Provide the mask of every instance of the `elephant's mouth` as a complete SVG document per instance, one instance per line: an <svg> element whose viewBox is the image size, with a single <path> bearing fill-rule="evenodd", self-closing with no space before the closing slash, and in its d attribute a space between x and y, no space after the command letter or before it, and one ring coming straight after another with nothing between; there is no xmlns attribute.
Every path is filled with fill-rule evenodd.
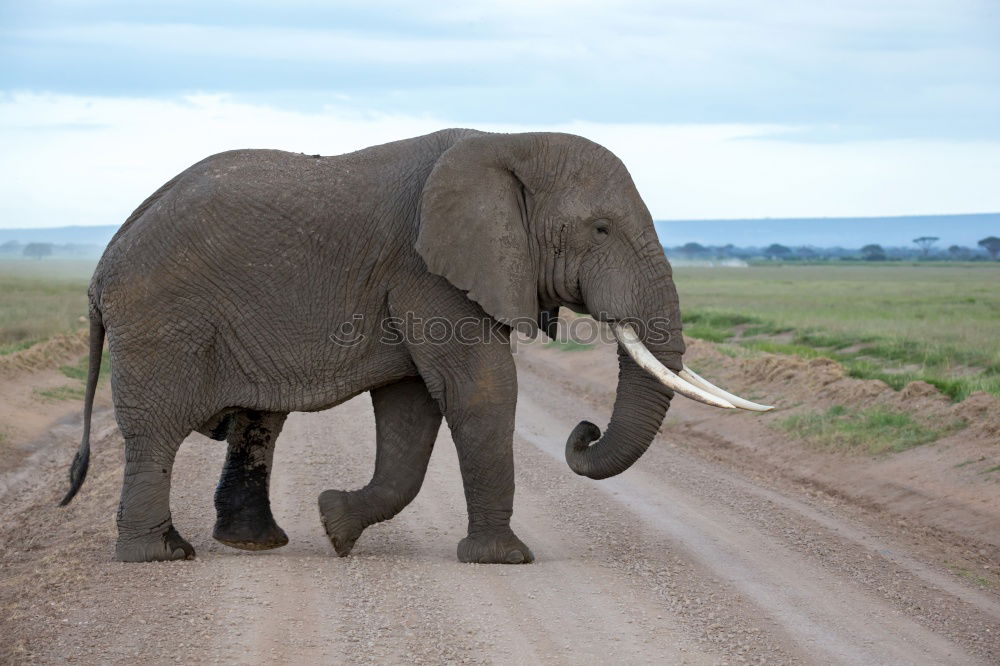
<svg viewBox="0 0 1000 666"><path fill-rule="evenodd" d="M651 375L662 384L675 392L702 403L717 407L729 409L738 408L751 411L765 412L772 410L773 406L762 405L742 398L715 386L684 365L679 373L675 373L660 362L644 345L635 330L630 324L614 322L611 328L622 347L637 365Z"/></svg>

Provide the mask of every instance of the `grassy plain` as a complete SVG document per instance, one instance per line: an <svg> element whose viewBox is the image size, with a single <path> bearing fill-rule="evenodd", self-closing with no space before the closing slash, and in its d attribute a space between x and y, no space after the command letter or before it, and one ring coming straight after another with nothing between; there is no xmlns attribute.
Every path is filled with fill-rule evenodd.
<svg viewBox="0 0 1000 666"><path fill-rule="evenodd" d="M897 389L916 378L928 381L956 400L982 389L1000 396L1000 263L972 263L878 264L845 262L811 265L773 264L736 268L680 266L674 272L684 310L685 332L693 337L737 345L743 349L810 356L829 356L843 363L852 376L882 379ZM72 331L84 325L80 320L87 312L86 289L95 264L94 260L13 260L0 261L0 354L18 350L58 333Z"/></svg>
<svg viewBox="0 0 1000 666"><path fill-rule="evenodd" d="M59 259L29 260L12 259L0 261L0 355L19 350L59 333L71 332L84 325L79 319L87 314L87 287L96 262L92 260L63 260Z"/></svg>
<svg viewBox="0 0 1000 666"><path fill-rule="evenodd" d="M732 268L681 266L674 271L682 303L686 333L692 337L735 344L744 349L834 358L843 363L853 377L882 379L897 389L916 378L929 382L956 400L980 389L1000 396L1000 262L928 264L829 264L809 265L779 264Z"/></svg>
<svg viewBox="0 0 1000 666"><path fill-rule="evenodd" d="M944 435L964 427L964 423L959 421L933 426L920 422L908 413L883 407L875 407L859 410L851 410L843 406L834 406L824 411L798 414L789 417L778 423L781 427L805 440L822 447L837 450L861 450L870 454L877 454L902 451L935 440Z"/></svg>

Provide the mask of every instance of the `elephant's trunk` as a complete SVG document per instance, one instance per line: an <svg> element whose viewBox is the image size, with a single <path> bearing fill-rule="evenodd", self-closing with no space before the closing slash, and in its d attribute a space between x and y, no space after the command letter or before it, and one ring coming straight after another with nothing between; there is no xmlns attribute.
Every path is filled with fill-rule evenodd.
<svg viewBox="0 0 1000 666"><path fill-rule="evenodd" d="M595 479L603 479L622 473L640 458L652 442L667 412L673 393L637 364L623 349L619 347L619 377L614 408L610 423L602 438L600 428L585 420L577 425L567 441L565 453L568 464L575 473ZM675 362L670 365L679 365L678 354L673 354Z"/></svg>

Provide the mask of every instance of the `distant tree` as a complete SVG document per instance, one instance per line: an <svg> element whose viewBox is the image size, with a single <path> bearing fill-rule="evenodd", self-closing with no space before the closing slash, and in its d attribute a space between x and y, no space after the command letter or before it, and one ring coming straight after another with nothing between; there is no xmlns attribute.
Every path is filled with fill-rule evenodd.
<svg viewBox="0 0 1000 666"><path fill-rule="evenodd" d="M969 259L972 253L971 249L958 245L953 245L947 248L947 252L952 259L961 260Z"/></svg>
<svg viewBox="0 0 1000 666"><path fill-rule="evenodd" d="M875 244L868 244L860 249L862 258L867 261L883 261L887 259L886 254L881 245Z"/></svg>
<svg viewBox="0 0 1000 666"><path fill-rule="evenodd" d="M977 244L985 249L995 261L1000 253L1000 238L993 236L991 236L986 238L979 240Z"/></svg>
<svg viewBox="0 0 1000 666"><path fill-rule="evenodd" d="M924 237L918 237L912 241L919 246L923 257L927 257L932 247L939 239L939 237L922 236Z"/></svg>
<svg viewBox="0 0 1000 666"><path fill-rule="evenodd" d="M39 260L52 254L53 250L53 244L49 243L30 243L24 246L23 253L24 256Z"/></svg>
<svg viewBox="0 0 1000 666"><path fill-rule="evenodd" d="M19 252L21 249L21 245L18 241L14 240L10 240L0 245L0 253L11 253L11 254Z"/></svg>
<svg viewBox="0 0 1000 666"><path fill-rule="evenodd" d="M696 242L689 242L679 248L679 251L684 255L689 257L705 255L708 251L706 247Z"/></svg>
<svg viewBox="0 0 1000 666"><path fill-rule="evenodd" d="M783 245L775 243L767 247L764 251L764 255L770 260L787 258L792 253L791 249Z"/></svg>
<svg viewBox="0 0 1000 666"><path fill-rule="evenodd" d="M822 248L822 254L825 259L832 259L856 258L858 250L854 249L849 250L838 246Z"/></svg>
<svg viewBox="0 0 1000 666"><path fill-rule="evenodd" d="M806 260L812 260L818 258L819 255L815 249L809 246L802 246L795 248L794 253L800 258Z"/></svg>

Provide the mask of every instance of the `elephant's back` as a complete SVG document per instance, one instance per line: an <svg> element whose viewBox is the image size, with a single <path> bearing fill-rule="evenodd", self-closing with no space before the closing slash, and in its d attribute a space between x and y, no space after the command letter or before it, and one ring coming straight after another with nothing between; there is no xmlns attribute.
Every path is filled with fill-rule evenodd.
<svg viewBox="0 0 1000 666"><path fill-rule="evenodd" d="M248 151L222 153L191 167L141 205L108 246L96 270L90 290L115 349L130 356L181 354L226 376L228 365L239 369L239 385L278 378L304 364L297 356L326 355L327 315L318 305L336 300L336 290L324 276L323 248L339 225L329 223L309 194L319 179L307 165L312 158L274 151Z"/></svg>
<svg viewBox="0 0 1000 666"><path fill-rule="evenodd" d="M130 217L106 249L90 287L100 310L113 319L134 320L137 314L171 317L186 309L224 323L236 316L264 316L285 321L289 313L299 326L339 315L338 309L366 300L376 299L395 273L423 269L412 247L416 234L419 195L424 181L441 153L472 130L448 130L382 145L339 156L323 157L273 150L236 150L214 155L190 167L145 201Z"/></svg>
<svg viewBox="0 0 1000 666"><path fill-rule="evenodd" d="M120 261L135 245L146 255L173 251L179 247L214 241L219 237L238 235L241 231L250 232L261 242L260 233L285 221L307 222L315 208L305 195L317 189L321 176L312 163L316 158L274 150L235 150L214 155L192 166L169 181L139 206L126 221L109 244L105 254Z"/></svg>
<svg viewBox="0 0 1000 666"><path fill-rule="evenodd" d="M144 349L171 339L184 341L184 347L213 355L246 356L247 365L259 365L268 348L281 348L318 360L337 351L328 342L330 333L360 310L367 312L384 306L385 294L397 273L420 270L419 259L411 248L415 232L408 217L422 185L411 160L399 160L395 150L325 158L266 150L243 150L220 154L194 165L142 204L105 251L92 283L92 295L113 341ZM285 366L306 366L291 358L282 360Z"/></svg>
<svg viewBox="0 0 1000 666"><path fill-rule="evenodd" d="M323 202L324 181L338 181L335 165L318 166L319 158L273 150L236 150L215 155L197 163L167 183L139 206L109 243L95 273L95 286L105 289L142 280L149 275L166 288L174 282L208 278L210 274L228 272L228 278L278 271L283 264L304 268L300 260L325 239L338 235L338 228L349 225L351 215L335 216Z"/></svg>
<svg viewBox="0 0 1000 666"><path fill-rule="evenodd" d="M243 149L216 154L196 163L163 185L131 214L109 244L97 271L120 274L132 265L139 271L186 253L215 252L236 247L255 250L260 254L286 253L301 240L310 240L316 245L339 243L387 230L378 225L387 217L399 217L401 210L413 205L426 178L438 157L458 139L476 130L450 129L415 138L388 143L337 156L308 155L277 150Z"/></svg>

